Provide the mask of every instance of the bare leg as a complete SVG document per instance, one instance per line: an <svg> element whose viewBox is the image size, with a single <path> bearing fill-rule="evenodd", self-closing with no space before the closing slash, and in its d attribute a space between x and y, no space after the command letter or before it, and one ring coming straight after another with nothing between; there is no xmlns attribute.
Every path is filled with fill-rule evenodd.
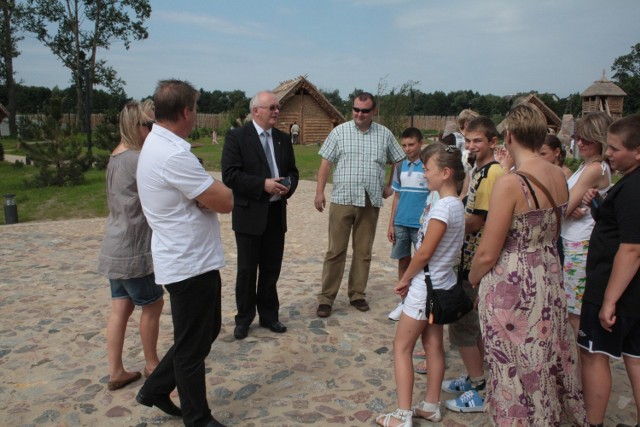
<svg viewBox="0 0 640 427"><path fill-rule="evenodd" d="M116 381L120 380L126 376L128 372L124 368L122 360L122 353L127 323L129 318L135 307L131 300L127 298L119 298L117 299L112 299L112 303L111 312L108 319L107 328L107 347L110 376L110 381Z"/></svg>
<svg viewBox="0 0 640 427"><path fill-rule="evenodd" d="M394 339L394 367L398 398L398 408L407 410L411 408L412 398L412 393L414 382L414 375L412 357L412 352L415 346L415 342L420 335L426 325L427 321L418 321L402 313L396 332Z"/></svg>
<svg viewBox="0 0 640 427"><path fill-rule="evenodd" d="M157 345L159 330L160 317L164 303L164 299L162 297L152 303L142 307L142 311L139 328L146 364L145 368L147 373L151 373L159 363L157 351Z"/></svg>
<svg viewBox="0 0 640 427"><path fill-rule="evenodd" d="M459 352L466 368L469 376L473 378L476 377L480 377L484 375L484 365L482 354L479 347L476 345L472 346L464 347L459 345Z"/></svg>
<svg viewBox="0 0 640 427"><path fill-rule="evenodd" d="M426 327L422 334L425 353L427 357L426 361L428 374L427 389L425 397L425 401L429 403L438 403L440 399L441 386L444 378L445 366L443 340L443 325L431 324Z"/></svg>
<svg viewBox="0 0 640 427"><path fill-rule="evenodd" d="M577 345L577 340L580 322L580 315L572 314L574 313L569 313L568 318L569 316L569 323L573 332L573 342L575 347L579 352L579 348ZM581 357L577 357L576 360L577 361L576 366L577 372L581 372Z"/></svg>
<svg viewBox="0 0 640 427"><path fill-rule="evenodd" d="M611 373L608 355L597 353L589 353L586 349L581 349L583 392L588 422L591 424L598 424L603 423L609 398L611 393Z"/></svg>
<svg viewBox="0 0 640 427"><path fill-rule="evenodd" d="M640 359L628 356L623 356L628 377L629 377L632 389L637 410L636 421L637 424L640 424Z"/></svg>
<svg viewBox="0 0 640 427"><path fill-rule="evenodd" d="M398 261L398 275L399 279L401 279L409 266L411 259L410 255L402 258L401 257Z"/></svg>

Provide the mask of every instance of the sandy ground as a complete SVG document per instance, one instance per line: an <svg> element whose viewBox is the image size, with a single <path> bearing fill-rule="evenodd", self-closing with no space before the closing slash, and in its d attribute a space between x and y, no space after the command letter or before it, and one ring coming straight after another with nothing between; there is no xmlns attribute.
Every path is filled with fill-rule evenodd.
<svg viewBox="0 0 640 427"><path fill-rule="evenodd" d="M280 336L254 324L247 339L239 342L233 339L235 244L228 214L221 217L227 266L223 271L223 328L207 360L208 399L217 419L230 426L279 426L374 425L375 414L396 408L392 352L395 324L385 316L398 302L391 290L396 278L396 263L389 259L390 245L386 238L390 204L381 210L367 295L372 310L362 314L348 304L345 281L334 306L334 314L326 320L315 316L323 256L327 246L327 212L320 214L313 207L315 182L303 182L289 204L289 225L283 269L279 285L281 304L280 319L290 330ZM133 400L143 380L115 392L108 392L105 326L110 307L108 282L96 274L97 260L106 219L97 219L0 225L0 426L23 426L182 425L181 420L164 415L159 409L143 407ZM632 423L636 410L622 363L613 363L614 389L605 424ZM144 361L138 331L139 309L130 320L124 352L125 367L142 371ZM443 426L480 426L489 422L486 414L457 414L443 408ZM161 354L171 345L172 327L167 295L158 348ZM456 351L451 351L447 342L447 377L456 376L464 370ZM417 375L413 401L418 403L425 389L426 376ZM414 425L431 425L423 420L416 419ZM442 393L443 403L454 396Z"/></svg>

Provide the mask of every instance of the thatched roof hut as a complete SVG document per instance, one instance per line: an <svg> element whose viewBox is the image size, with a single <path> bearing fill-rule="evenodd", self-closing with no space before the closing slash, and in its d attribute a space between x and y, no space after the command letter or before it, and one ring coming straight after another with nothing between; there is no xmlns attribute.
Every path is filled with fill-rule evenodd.
<svg viewBox="0 0 640 427"><path fill-rule="evenodd" d="M621 117L623 112L623 104L624 98L627 94L618 86L606 78L603 70L601 78L595 82L581 94L582 98L582 115L592 112L604 111L614 119Z"/></svg>
<svg viewBox="0 0 640 427"><path fill-rule="evenodd" d="M554 111L550 108L539 98L535 94L531 93L530 95L524 96L517 99L513 104L514 106L523 103L529 103L535 105L544 115L546 119L547 123L547 128L553 132L553 133L557 133L561 127L562 121ZM497 127L499 133L502 134L505 129L505 124L504 119Z"/></svg>
<svg viewBox="0 0 640 427"><path fill-rule="evenodd" d="M292 124L296 121L300 127L299 144L309 144L323 142L334 127L346 121L344 117L327 99L316 87L307 80L306 76L300 76L296 78L282 82L273 91L278 98L281 105L279 120L276 127L281 130L288 133Z"/></svg>

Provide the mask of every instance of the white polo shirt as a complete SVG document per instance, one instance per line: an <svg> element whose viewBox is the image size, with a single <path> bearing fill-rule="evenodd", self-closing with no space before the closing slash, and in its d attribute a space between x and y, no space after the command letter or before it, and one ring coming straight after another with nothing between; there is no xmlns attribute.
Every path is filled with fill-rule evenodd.
<svg viewBox="0 0 640 427"><path fill-rule="evenodd" d="M148 136L141 151L138 163L137 174L138 191L143 210L149 225L153 231L151 245L156 283L161 285L170 284L214 270L224 267L225 263L221 241L219 220L215 212L197 207L195 198L204 192L215 180L206 172L190 149L190 144L158 124L154 124L152 131Z"/></svg>

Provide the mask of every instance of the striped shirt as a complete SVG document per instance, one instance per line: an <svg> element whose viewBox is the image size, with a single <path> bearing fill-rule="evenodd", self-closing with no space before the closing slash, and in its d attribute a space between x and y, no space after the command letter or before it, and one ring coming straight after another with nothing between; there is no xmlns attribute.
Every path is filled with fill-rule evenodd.
<svg viewBox="0 0 640 427"><path fill-rule="evenodd" d="M377 123L372 123L369 129L364 132L360 131L353 120L336 127L331 131L318 154L335 166L333 174L333 190L330 202L338 204L365 207L367 194L372 204L375 207L382 207L382 193L385 182L386 163L398 163L404 159L405 155L397 141L389 129Z"/></svg>
<svg viewBox="0 0 640 427"><path fill-rule="evenodd" d="M464 229L465 223L464 206L458 197L449 196L438 200L431 208L425 221L422 225L418 235L417 250L421 246L429 224L429 220L438 220L446 223L446 230L436 249L428 263L430 275L434 289L450 289L457 282L457 274L454 268L464 240ZM412 284L424 282L424 275L421 270L412 280Z"/></svg>

